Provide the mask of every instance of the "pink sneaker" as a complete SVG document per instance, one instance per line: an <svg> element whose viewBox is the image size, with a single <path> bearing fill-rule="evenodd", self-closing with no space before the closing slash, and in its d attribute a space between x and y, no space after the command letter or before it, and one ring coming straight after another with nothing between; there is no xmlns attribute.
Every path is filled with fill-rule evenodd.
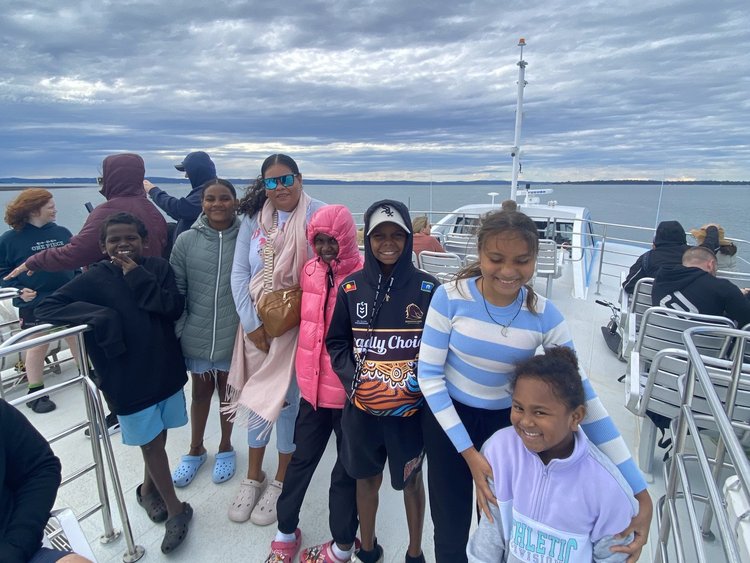
<svg viewBox="0 0 750 563"><path fill-rule="evenodd" d="M294 532L295 540L291 542L272 541L271 546L271 552L264 563L292 563L301 545L301 532L298 527Z"/></svg>
<svg viewBox="0 0 750 563"><path fill-rule="evenodd" d="M329 542L304 549L300 556L300 563L348 563L352 559L341 560L335 554L332 548L333 540L329 541ZM361 546L359 539L355 539L354 552Z"/></svg>

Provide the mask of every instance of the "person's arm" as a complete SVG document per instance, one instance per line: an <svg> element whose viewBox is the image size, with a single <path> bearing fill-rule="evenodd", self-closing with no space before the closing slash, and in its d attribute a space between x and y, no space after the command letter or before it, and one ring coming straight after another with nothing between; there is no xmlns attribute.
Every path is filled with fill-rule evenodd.
<svg viewBox="0 0 750 563"><path fill-rule="evenodd" d="M95 209L87 218L80 232L71 238L69 242L64 246L46 249L39 252L30 257L25 263L29 271L47 271L54 272L79 268L87 266L100 260L104 257L99 245L100 227L104 219L114 210L108 209L102 210L101 206Z"/></svg>
<svg viewBox="0 0 750 563"><path fill-rule="evenodd" d="M334 309L325 341L327 351L331 359L331 364L349 398L352 394L352 387L355 375L354 342L349 310L345 292L339 286Z"/></svg>
<svg viewBox="0 0 750 563"><path fill-rule="evenodd" d="M152 258L154 265L153 271L141 266L136 267L124 275L124 280L130 288L139 308L149 312L164 316L172 320L177 320L181 315L184 309L185 301L184 295L180 293L176 285L174 273L168 263L157 258Z"/></svg>
<svg viewBox="0 0 750 563"><path fill-rule="evenodd" d="M16 265L9 255L9 249L7 244L0 244L0 287L9 288L14 288L20 290L26 287L24 280L25 276L11 278L7 280L3 279L13 271Z"/></svg>
<svg viewBox="0 0 750 563"><path fill-rule="evenodd" d="M251 333L261 327L262 323L258 316L249 292L249 285L252 278L252 273L249 261L249 253L252 231L256 222L246 216L242 219L236 242L231 275L231 283L232 293L243 330L247 334Z"/></svg>
<svg viewBox="0 0 750 563"><path fill-rule="evenodd" d="M492 477L492 470L484 455L476 449L454 406L446 385L445 367L451 338L453 312L445 286L440 286L435 291L427 313L419 354L418 381L429 408L457 451L462 455L469 468L476 487L477 503L484 515L492 522L491 506L497 502L486 480Z"/></svg>
<svg viewBox="0 0 750 563"><path fill-rule="evenodd" d="M169 258L169 262L174 274L177 287L181 294L186 295L188 283L187 264L187 239L181 234L175 241Z"/></svg>
<svg viewBox="0 0 750 563"><path fill-rule="evenodd" d="M506 545L504 536L502 519L499 508L493 505L490 508L492 515L492 521L483 515L481 515L477 528L471 536L467 545L466 552L469 563L501 563L505 561L505 557Z"/></svg>
<svg viewBox="0 0 750 563"><path fill-rule="evenodd" d="M197 218L201 210L201 190L193 189L186 197L180 198L171 196L164 191L147 180L144 180L144 189L153 202L173 219L178 220L184 219L189 221Z"/></svg>
<svg viewBox="0 0 750 563"><path fill-rule="evenodd" d="M750 322L750 302L742 290L727 280L721 280L726 282L723 289L722 299L724 306L725 315L736 323L738 328L742 328Z"/></svg>
<svg viewBox="0 0 750 563"><path fill-rule="evenodd" d="M61 465L44 438L15 408L0 400L0 448L5 467L4 482L0 484L3 489L3 495L8 494L13 497L8 506L12 507L12 513L6 517L8 524L0 540L0 561L12 563L26 563L40 549L45 526L49 518L61 480Z"/></svg>
<svg viewBox="0 0 750 563"><path fill-rule="evenodd" d="M39 305L35 308L34 313L38 320L57 325L75 325L86 324L92 326L95 343L100 346L108 358L114 358L126 352L126 348L122 331L122 323L119 313L111 308L87 302L96 290L96 284L89 283L90 276L86 273L72 280L41 301Z"/></svg>
<svg viewBox="0 0 750 563"><path fill-rule="evenodd" d="M474 446L454 407L446 385L445 367L452 330L452 313L450 309L450 302L445 286L440 286L435 291L427 313L421 341L417 374L419 385L429 407L459 453Z"/></svg>
<svg viewBox="0 0 750 563"><path fill-rule="evenodd" d="M629 294L633 293L636 284L639 279L647 276L643 270L643 260L645 254L639 257L631 267L627 276L622 286L624 291Z"/></svg>

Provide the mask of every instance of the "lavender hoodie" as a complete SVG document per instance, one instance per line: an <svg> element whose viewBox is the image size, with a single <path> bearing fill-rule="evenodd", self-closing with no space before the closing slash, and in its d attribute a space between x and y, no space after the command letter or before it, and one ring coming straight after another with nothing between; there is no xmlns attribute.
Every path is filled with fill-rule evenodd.
<svg viewBox="0 0 750 563"><path fill-rule="evenodd" d="M489 484L494 490L499 506L493 509L493 524L483 517L469 541L467 552L469 562L589 563L593 561L611 563L625 561L627 554L610 552L610 546L632 542L632 536L616 540L612 537L626 528L637 511L637 503L630 488L612 462L589 441L581 430L576 431L574 452L568 458L552 460L545 466L537 454L527 449L512 426L497 432L486 442L482 450L493 470L494 482Z"/></svg>

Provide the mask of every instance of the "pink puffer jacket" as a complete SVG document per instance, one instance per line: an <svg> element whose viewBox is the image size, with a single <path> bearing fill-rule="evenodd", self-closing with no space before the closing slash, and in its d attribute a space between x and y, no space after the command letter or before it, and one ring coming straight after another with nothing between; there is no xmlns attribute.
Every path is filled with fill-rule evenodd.
<svg viewBox="0 0 750 563"><path fill-rule="evenodd" d="M363 262L358 249L355 223L350 211L343 205L330 205L320 208L307 223L307 239L313 249L316 233L323 233L336 239L339 245L339 255L331 264L334 288L328 285L328 266L317 256L306 263L300 276L300 285L303 291L301 307L301 320L296 359L296 373L302 397L315 408L343 408L346 400L346 395L338 377L332 369L329 355L325 346L325 338L336 301L336 294L341 281L354 272L362 268Z"/></svg>

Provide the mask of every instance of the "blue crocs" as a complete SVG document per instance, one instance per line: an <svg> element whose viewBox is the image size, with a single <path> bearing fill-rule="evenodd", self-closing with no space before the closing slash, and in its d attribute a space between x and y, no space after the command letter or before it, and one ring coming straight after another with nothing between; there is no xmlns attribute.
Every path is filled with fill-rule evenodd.
<svg viewBox="0 0 750 563"><path fill-rule="evenodd" d="M228 481L234 476L236 469L236 454L234 450L226 452L220 452L216 454L212 477L213 482L218 484Z"/></svg>
<svg viewBox="0 0 750 563"><path fill-rule="evenodd" d="M203 453L202 455L198 456L183 455L179 464L173 472L172 477L175 487L185 487L192 482L201 466L204 464L207 459L207 453Z"/></svg>

